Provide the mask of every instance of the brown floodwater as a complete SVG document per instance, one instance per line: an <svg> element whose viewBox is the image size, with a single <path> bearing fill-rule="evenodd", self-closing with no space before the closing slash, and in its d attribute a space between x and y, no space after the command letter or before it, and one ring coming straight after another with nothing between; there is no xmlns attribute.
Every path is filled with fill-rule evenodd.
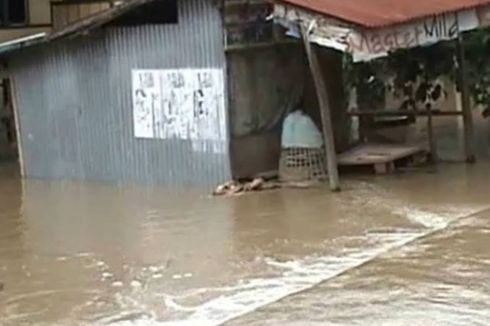
<svg viewBox="0 0 490 326"><path fill-rule="evenodd" d="M306 190L294 189L265 192L226 198L214 198L207 195L206 189L188 189L184 191L169 191L164 188L64 181L20 180L11 167L0 167L0 283L0 325L236 325L490 325L490 238L489 163L474 166L452 165L383 177L352 177L344 181L344 192L334 195L323 188Z"/></svg>

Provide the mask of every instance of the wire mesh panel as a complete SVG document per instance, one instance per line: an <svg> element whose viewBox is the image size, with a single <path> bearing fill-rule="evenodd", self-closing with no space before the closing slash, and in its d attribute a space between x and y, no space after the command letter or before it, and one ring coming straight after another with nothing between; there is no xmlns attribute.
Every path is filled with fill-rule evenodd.
<svg viewBox="0 0 490 326"><path fill-rule="evenodd" d="M279 172L280 181L287 182L312 181L322 181L326 179L327 173L324 149L322 148L302 148L297 147L293 148L284 148L281 152Z"/></svg>

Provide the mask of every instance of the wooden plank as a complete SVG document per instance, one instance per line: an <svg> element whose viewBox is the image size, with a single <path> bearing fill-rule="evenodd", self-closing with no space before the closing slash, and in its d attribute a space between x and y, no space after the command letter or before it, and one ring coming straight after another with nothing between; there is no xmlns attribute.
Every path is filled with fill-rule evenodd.
<svg viewBox="0 0 490 326"><path fill-rule="evenodd" d="M378 144L375 143L371 144L366 144L360 145L350 150L339 155L338 160L339 165L344 166L351 166L385 164L401 159L406 158L425 152L424 148L417 146L394 145L390 144Z"/></svg>
<svg viewBox="0 0 490 326"><path fill-rule="evenodd" d="M13 110L16 135L19 165L21 177L25 177L26 173L25 172L25 163L23 153L23 148L22 137L19 113L18 97L16 84L14 79L10 77L10 82L9 84L12 103L11 104Z"/></svg>
<svg viewBox="0 0 490 326"><path fill-rule="evenodd" d="M387 163L382 163L376 164L374 165L374 169L376 174L384 174L393 173L395 169L395 167L394 162L389 162Z"/></svg>
<svg viewBox="0 0 490 326"><path fill-rule="evenodd" d="M432 110L428 109L427 111L428 115L427 114L428 120L427 118L428 138L429 146L431 155L431 159L434 163L438 161L437 148L437 142L434 133L434 128Z"/></svg>
<svg viewBox="0 0 490 326"><path fill-rule="evenodd" d="M295 40L280 40L278 41L262 42L243 44L239 44L227 45L225 48L225 52L246 51L253 50L261 48L272 48L277 46L284 45L296 44L298 42Z"/></svg>
<svg viewBox="0 0 490 326"><path fill-rule="evenodd" d="M263 5L268 3L264 0L226 0L225 2L225 6L227 7L248 5Z"/></svg>
<svg viewBox="0 0 490 326"><path fill-rule="evenodd" d="M367 111L356 111L346 113L350 116L364 116L387 117L411 116L428 116L429 114L428 110L406 111L407 112L399 111L375 111L369 110ZM439 116L463 116L463 112L455 111L445 111L433 110L429 113L434 117Z"/></svg>
<svg viewBox="0 0 490 326"><path fill-rule="evenodd" d="M305 26L301 25L301 31L305 49L313 79L319 103L322 122L323 134L326 151L326 156L330 188L333 191L340 191L340 187L338 169L333 129L331 118L331 112L326 84L321 73L321 69L318 58L317 47L312 46L309 37L307 29Z"/></svg>
<svg viewBox="0 0 490 326"><path fill-rule="evenodd" d="M474 127L473 118L471 110L471 105L470 98L466 76L465 61L465 56L463 44L463 37L461 32L459 32L457 42L457 53L459 69L458 69L461 88L464 131L465 154L467 163L476 163L476 158L474 152Z"/></svg>

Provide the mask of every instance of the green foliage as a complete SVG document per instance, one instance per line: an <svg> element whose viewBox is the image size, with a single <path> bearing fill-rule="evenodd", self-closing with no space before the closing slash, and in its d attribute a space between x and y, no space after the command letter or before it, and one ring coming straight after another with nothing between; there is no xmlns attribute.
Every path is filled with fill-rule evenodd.
<svg viewBox="0 0 490 326"><path fill-rule="evenodd" d="M490 116L490 43L490 31L486 29L484 30L478 30L465 35L465 51L467 64L466 66L466 70L470 93L475 104L480 105L484 108L483 115L486 117Z"/></svg>
<svg viewBox="0 0 490 326"><path fill-rule="evenodd" d="M368 110L384 108L384 97L386 91L390 91L403 100L400 110L412 110L430 107L432 101L436 101L445 95L443 85L437 82L442 77L452 79L459 87L458 68L456 57L456 42L442 42L429 47L421 47L398 51L385 58L365 63L353 63L351 58L345 59L345 82L348 89L356 87L358 95L359 108ZM485 29L465 34L464 43L466 58L466 76L471 96L475 104L484 106L484 116L490 116L490 31ZM393 76L391 85L386 83L387 76Z"/></svg>
<svg viewBox="0 0 490 326"><path fill-rule="evenodd" d="M344 62L344 74L346 89L351 89L355 88L357 91L357 100L360 107L367 110L375 110L384 107L386 87L384 80L380 74L380 72L383 68L383 64L379 61L375 61L362 64L355 64L350 56L346 56Z"/></svg>

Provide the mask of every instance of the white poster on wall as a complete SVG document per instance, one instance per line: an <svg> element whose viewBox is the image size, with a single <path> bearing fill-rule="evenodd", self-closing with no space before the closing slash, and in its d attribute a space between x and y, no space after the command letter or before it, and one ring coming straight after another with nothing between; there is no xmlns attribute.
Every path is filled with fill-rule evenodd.
<svg viewBox="0 0 490 326"><path fill-rule="evenodd" d="M225 141L227 137L225 113L224 81L222 69L171 69L169 70L132 70L134 134L136 138L167 139L177 139L192 140L194 147L198 147L199 141Z"/></svg>

